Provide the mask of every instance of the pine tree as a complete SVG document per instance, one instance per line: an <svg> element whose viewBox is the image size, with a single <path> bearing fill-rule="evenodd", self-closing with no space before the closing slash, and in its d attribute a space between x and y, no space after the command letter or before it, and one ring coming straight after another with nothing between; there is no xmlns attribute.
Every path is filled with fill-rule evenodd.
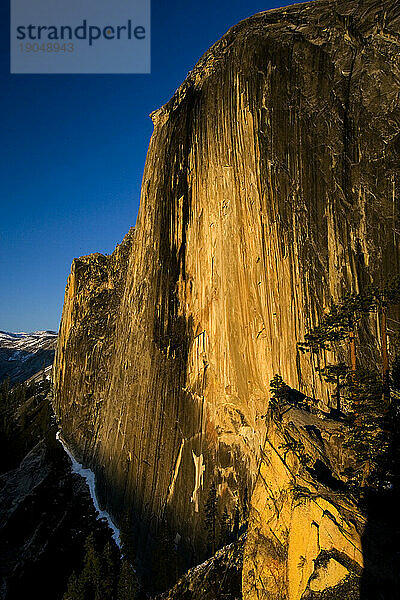
<svg viewBox="0 0 400 600"><path fill-rule="evenodd" d="M374 296L380 316L381 343L382 361L382 370L383 394L386 404L389 404L390 400L390 378L389 373L390 369L389 364L388 341L387 326L387 309L391 306L400 304L400 276L394 276L380 288L374 288Z"/></svg>
<svg viewBox="0 0 400 600"><path fill-rule="evenodd" d="M354 374L357 366L355 332L356 326L362 315L370 312L374 310L376 306L376 298L372 289L368 289L363 294L357 293L346 293L342 299L337 303L333 303L329 311L321 319L319 324L308 332L305 337L304 341L298 343L299 350L303 352L316 352L321 349L329 348L332 342L339 342L347 339L349 344L350 362L350 370Z"/></svg>
<svg viewBox="0 0 400 600"><path fill-rule="evenodd" d="M118 570L119 557L109 542L107 542L103 551L102 561L103 569L102 567L103 590L104 600L114 600Z"/></svg>
<svg viewBox="0 0 400 600"><path fill-rule="evenodd" d="M353 452L355 459L355 465L347 471L349 482L356 487L369 485L373 487L379 486L379 480L382 463L389 449L390 441L387 429L387 412L382 402L382 395L383 387L379 376L371 371L365 372L359 369L356 373L351 386L351 426L347 437L346 444Z"/></svg>
<svg viewBox="0 0 400 600"><path fill-rule="evenodd" d="M391 385L396 391L400 392L400 355L397 355L394 360L393 362L391 374Z"/></svg>
<svg viewBox="0 0 400 600"><path fill-rule="evenodd" d="M389 379L392 393L391 402L388 408L386 423L388 432L389 444L389 450L386 455L386 459L383 466L384 472L393 492L398 495L400 491L400 357L398 354L394 360Z"/></svg>
<svg viewBox="0 0 400 600"><path fill-rule="evenodd" d="M169 529L167 521L163 520L159 525L155 538L155 547L153 555L153 570L156 575L154 582L154 588L158 591L164 591L170 587L177 580L177 553L175 545L173 533Z"/></svg>
<svg viewBox="0 0 400 600"><path fill-rule="evenodd" d="M8 394L10 390L10 377L6 377L0 385L0 397L4 397L4 398L8 397Z"/></svg>
<svg viewBox="0 0 400 600"><path fill-rule="evenodd" d="M269 409L273 417L280 421L284 413L288 411L292 406L304 409L310 411L310 404L317 402L314 399L307 397L303 394L285 383L280 375L276 374L270 382L271 397L269 403Z"/></svg>
<svg viewBox="0 0 400 600"><path fill-rule="evenodd" d="M383 393L384 398L389 402L389 365L387 323L387 311L388 307L400 304L400 275L392 278L379 287L370 286L361 293L348 293L337 303L333 303L328 313L324 314L319 324L307 333L304 341L298 343L298 348L303 352L316 352L321 349L329 348L331 343L348 339L350 354L350 369L354 379L357 365L355 329L362 316L374 312L378 312L380 316Z"/></svg>
<svg viewBox="0 0 400 600"><path fill-rule="evenodd" d="M85 558L84 567L80 578L84 591L85 599L92 600L102 600L103 591L102 578L101 560L96 548L95 539L93 533L90 533L85 542Z"/></svg>
<svg viewBox="0 0 400 600"><path fill-rule="evenodd" d="M62 600L86 600L83 592L82 586L74 570L68 581L67 589L63 596Z"/></svg>
<svg viewBox="0 0 400 600"><path fill-rule="evenodd" d="M133 567L126 558L123 558L121 564L118 582L117 591L117 600L134 600L138 597L139 585L138 579L136 575L135 571Z"/></svg>
<svg viewBox="0 0 400 600"><path fill-rule="evenodd" d="M340 413L342 408L341 397L341 390L346 387L349 369L345 363L342 362L337 364L330 364L326 365L323 369L320 369L320 372L325 381L335 385L335 390L336 410Z"/></svg>
<svg viewBox="0 0 400 600"><path fill-rule="evenodd" d="M235 540L239 537L240 525L240 514L239 503L237 502L236 504L234 516L233 527L233 537Z"/></svg>
<svg viewBox="0 0 400 600"><path fill-rule="evenodd" d="M10 384L10 379L6 378L0 385L0 415L1 423L0 421L1 431L5 433L8 431L10 416L11 401Z"/></svg>
<svg viewBox="0 0 400 600"><path fill-rule="evenodd" d="M242 501L242 510L243 518L246 522L247 521L249 514L249 504L248 489L247 484L244 490Z"/></svg>
<svg viewBox="0 0 400 600"><path fill-rule="evenodd" d="M68 582L67 589L62 600L117 600L117 589L120 584L121 574L121 560L119 551L111 542L107 542L102 549L98 547L98 543L92 531L87 537L85 543L85 551L83 559L83 566L79 576L74 571ZM128 573L125 568L125 575Z"/></svg>
<svg viewBox="0 0 400 600"><path fill-rule="evenodd" d="M205 505L204 509L205 515L205 523L207 534L207 539L209 551L212 556L215 552L216 548L216 535L217 513L217 495L215 483L213 482L211 485Z"/></svg>
<svg viewBox="0 0 400 600"><path fill-rule="evenodd" d="M225 508L221 517L220 524L219 547L223 547L231 541L231 521L226 508Z"/></svg>
<svg viewBox="0 0 400 600"><path fill-rule="evenodd" d="M290 394L291 388L285 383L280 375L276 374L270 382L271 397L270 400L269 407L273 415L277 417L280 421L287 408L290 403Z"/></svg>
<svg viewBox="0 0 400 600"><path fill-rule="evenodd" d="M133 541L132 526L132 520L131 511L126 511L122 519L122 522L120 528L120 535L121 549L122 553L132 565L135 564L136 557L136 553Z"/></svg>

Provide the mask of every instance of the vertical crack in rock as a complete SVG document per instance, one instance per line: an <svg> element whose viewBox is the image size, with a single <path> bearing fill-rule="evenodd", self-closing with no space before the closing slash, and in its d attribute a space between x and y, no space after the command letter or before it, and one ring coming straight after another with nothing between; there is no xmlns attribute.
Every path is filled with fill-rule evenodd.
<svg viewBox="0 0 400 600"><path fill-rule="evenodd" d="M184 447L185 441L183 438L181 444L179 451L176 461L172 479L170 486L169 486L167 498L167 504L173 496L175 484L177 479L181 462L182 458L183 449Z"/></svg>
<svg viewBox="0 0 400 600"><path fill-rule="evenodd" d="M199 512L199 497L198 499L200 489L203 487L203 480L205 468L203 461L203 455L197 456L192 450L192 454L195 468L195 474L194 489L190 501L194 503L195 512Z"/></svg>

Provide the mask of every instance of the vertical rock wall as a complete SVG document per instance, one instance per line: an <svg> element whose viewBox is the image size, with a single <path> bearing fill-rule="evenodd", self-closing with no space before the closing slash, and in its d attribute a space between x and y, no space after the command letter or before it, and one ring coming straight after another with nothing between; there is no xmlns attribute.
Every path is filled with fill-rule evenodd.
<svg viewBox="0 0 400 600"><path fill-rule="evenodd" d="M67 288L55 368L55 407L66 441L98 475L100 495L118 520L129 514L134 521L138 544L145 548L161 519L166 519L190 562L202 556L205 547L204 506L212 480L216 482L221 507L233 514L236 504L244 515L246 499L255 484L264 438L270 379L278 372L293 387L328 402L328 394L308 356L298 354L296 343L335 297L399 270L399 156L400 148L399 79L399 8L391 1L320 1L259 14L235 26L204 55L168 104L152 114L154 126L143 177L141 204L135 231L111 257L95 255L74 261ZM376 355L376 326L375 321L358 333L360 362Z"/></svg>

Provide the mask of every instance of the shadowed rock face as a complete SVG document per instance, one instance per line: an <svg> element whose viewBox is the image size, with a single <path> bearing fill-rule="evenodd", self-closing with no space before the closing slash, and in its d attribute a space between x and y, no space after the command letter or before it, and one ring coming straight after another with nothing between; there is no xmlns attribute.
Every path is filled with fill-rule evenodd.
<svg viewBox="0 0 400 600"><path fill-rule="evenodd" d="M328 393L308 355L299 355L296 344L335 298L399 271L400 115L398 108L400 65L400 8L393 1L319 1L258 14L234 27L205 54L168 104L152 114L154 125L143 178L141 203L136 227L110 257L94 255L74 261L68 282L55 366L55 408L64 436L78 456L97 471L100 495L117 519L129 512L135 524L134 531L143 554L162 518L166 519L189 563L203 557L205 547L204 506L212 480L217 484L220 506L232 514L238 504L243 518L247 494L254 488L266 432L264 419L269 395L269 380L278 372L291 387L328 402ZM359 333L359 359L362 365L376 359L376 324L373 319ZM332 562L324 576L336 581L340 568ZM286 591L288 599L300 598L301 585ZM315 521L314 506L304 518ZM306 588L313 599L321 592ZM263 465L263 477L268 479L268 467Z"/></svg>

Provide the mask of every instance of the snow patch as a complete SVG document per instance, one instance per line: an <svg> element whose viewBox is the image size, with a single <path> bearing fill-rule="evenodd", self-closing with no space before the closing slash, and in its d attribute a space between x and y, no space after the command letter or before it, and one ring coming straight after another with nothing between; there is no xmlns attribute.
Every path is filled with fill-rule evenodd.
<svg viewBox="0 0 400 600"><path fill-rule="evenodd" d="M14 333L10 332L0 331L0 339L22 338L27 336L29 334L23 333Z"/></svg>
<svg viewBox="0 0 400 600"><path fill-rule="evenodd" d="M104 519L107 521L108 525L113 532L113 538L120 549L121 547L120 532L112 520L110 514L106 511L101 509L97 498L95 486L95 475L91 469L85 468L79 463L76 460L61 436L61 432L59 430L56 435L56 439L60 442L64 450L70 459L72 464L71 469L72 472L77 474L84 478L89 489L92 500L95 508L98 513L98 519Z"/></svg>

